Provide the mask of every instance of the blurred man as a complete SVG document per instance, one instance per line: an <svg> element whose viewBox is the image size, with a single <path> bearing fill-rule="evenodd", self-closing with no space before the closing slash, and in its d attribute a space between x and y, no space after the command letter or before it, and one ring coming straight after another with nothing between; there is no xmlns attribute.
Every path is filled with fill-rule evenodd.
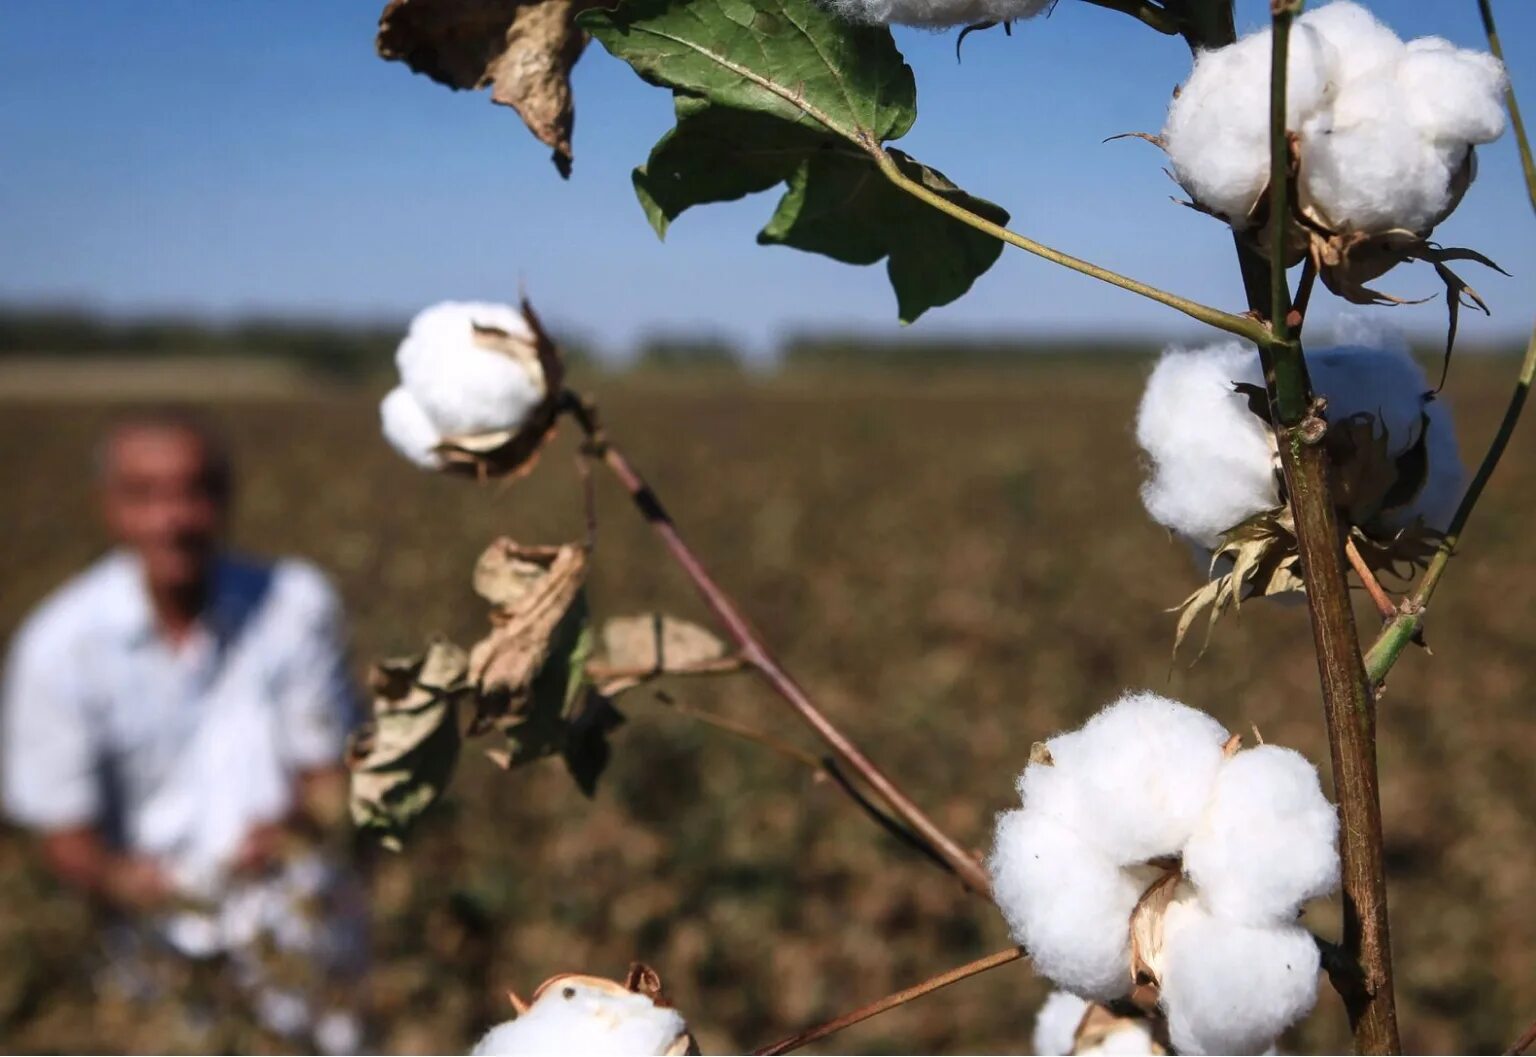
<svg viewBox="0 0 1536 1057"><path fill-rule="evenodd" d="M294 850L320 831L313 805L336 802L345 735L354 721L355 695L347 675L339 604L328 584L312 566L289 560L268 564L229 555L220 547L230 502L230 468L218 441L190 418L145 414L117 425L102 444L98 466L101 512L118 547L44 601L16 634L5 671L0 745L4 804L13 819L39 833L45 859L62 880L139 927L113 935L145 937L188 958L226 960L267 1027L324 1048L355 1049L357 1032L338 1000L270 982L260 951L298 953L333 984L360 960L359 937L337 897L345 876L321 855Z"/></svg>

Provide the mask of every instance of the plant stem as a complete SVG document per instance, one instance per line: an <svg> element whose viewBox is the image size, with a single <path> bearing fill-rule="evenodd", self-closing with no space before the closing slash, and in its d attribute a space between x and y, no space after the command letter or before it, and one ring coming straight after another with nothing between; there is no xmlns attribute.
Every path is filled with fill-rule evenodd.
<svg viewBox="0 0 1536 1057"><path fill-rule="evenodd" d="M1398 615L1398 609L1358 549L1352 537L1346 537L1344 546L1347 559L1362 583L1384 621L1390 621Z"/></svg>
<svg viewBox="0 0 1536 1057"><path fill-rule="evenodd" d="M864 146L887 178L899 188L955 219L1004 242L1072 270L1140 295L1172 308L1208 325L1266 346L1272 340L1268 330L1255 319L1223 311L1165 291L1048 247L978 215L906 175L895 158L876 142L866 142Z"/></svg>
<svg viewBox="0 0 1536 1057"><path fill-rule="evenodd" d="M1180 31L1178 20L1165 8L1145 0L1085 0L1087 3L1127 14L1141 21L1153 29L1166 35L1177 35Z"/></svg>
<svg viewBox="0 0 1536 1057"><path fill-rule="evenodd" d="M1023 947L1011 947L946 972L817 1026L798 1033L754 1052L761 1056L784 1054L836 1033L848 1027L969 977L1023 958L1026 954Z"/></svg>
<svg viewBox="0 0 1536 1057"><path fill-rule="evenodd" d="M1528 191L1534 209L1536 209L1536 158L1533 154L1532 145L1521 117L1512 81L1507 84L1505 95L1518 145ZM1503 52L1495 24L1490 0L1478 0L1479 9L1491 51L1501 62L1505 61Z"/></svg>
<svg viewBox="0 0 1536 1057"><path fill-rule="evenodd" d="M1462 500L1416 591L1404 606L1402 614L1384 628L1365 656L1367 669L1373 682L1380 683L1410 643L1419 633L1428 603L1460 542L1462 532L1507 446L1520 416L1536 373L1536 331L1533 331L1515 386L1501 424ZM1532 207L1536 210L1536 163L1533 159L1531 144L1511 85L1505 94L1519 147ZM1477 0L1492 52L1502 60L1503 56L1489 0Z"/></svg>
<svg viewBox="0 0 1536 1057"><path fill-rule="evenodd" d="M1429 602L1459 545L1464 528L1508 445L1520 417L1536 373L1536 331L1532 332L1515 387L1498 430L1459 505L1442 540L1418 585L1399 613L1381 632L1366 654L1366 667L1372 682L1380 684L1408 645L1420 631Z"/></svg>
<svg viewBox="0 0 1536 1057"><path fill-rule="evenodd" d="M1286 100L1289 33L1303 0L1272 0L1270 217L1274 218L1268 274L1268 316L1275 341L1267 348L1260 346L1296 532L1321 680L1335 788L1341 819L1341 864L1344 901L1343 950L1362 967L1363 989L1343 995L1359 1053L1399 1053L1392 974L1377 767L1374 693L1361 659L1345 567L1345 537L1333 498L1330 461L1322 441L1327 428L1312 399L1303 348L1290 334L1291 302L1283 268L1290 160ZM1252 294L1257 283L1246 272L1255 265L1245 261L1245 284Z"/></svg>
<svg viewBox="0 0 1536 1057"><path fill-rule="evenodd" d="M1517 1057L1527 1051L1536 1041L1536 1021L1533 1021L1511 1047L1506 1052L1506 1057Z"/></svg>
<svg viewBox="0 0 1536 1057"><path fill-rule="evenodd" d="M743 661L757 671L831 749L835 756L861 779L877 796L952 869L963 884L977 894L990 895L990 882L980 862L945 833L841 731L820 710L764 644L728 594L716 583L683 538L662 503L622 453L605 438L592 407L568 392L564 404L587 435L589 452L612 472L734 642Z"/></svg>

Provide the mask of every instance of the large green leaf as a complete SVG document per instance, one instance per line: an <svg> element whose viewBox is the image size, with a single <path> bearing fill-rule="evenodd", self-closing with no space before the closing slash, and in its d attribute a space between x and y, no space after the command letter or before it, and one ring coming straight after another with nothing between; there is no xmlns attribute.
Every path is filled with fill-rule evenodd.
<svg viewBox="0 0 1536 1057"><path fill-rule="evenodd" d="M736 199L783 184L788 188L758 242L785 245L860 265L885 259L904 323L961 296L1001 253L1001 243L911 197L887 180L874 160L882 142L903 136L915 118L915 85L886 28L845 24L812 0L623 0L615 10L591 10L581 21L609 51L630 63L645 80L675 90L677 125L656 144L647 163L633 174L637 196L658 234L664 237L671 222L691 206ZM907 175L998 224L1008 220L1004 209L961 192L941 174L893 150L891 156Z"/></svg>

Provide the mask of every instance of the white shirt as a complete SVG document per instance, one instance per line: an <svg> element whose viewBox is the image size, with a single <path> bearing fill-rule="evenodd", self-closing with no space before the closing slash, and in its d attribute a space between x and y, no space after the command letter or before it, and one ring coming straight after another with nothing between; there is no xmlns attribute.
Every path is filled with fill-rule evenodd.
<svg viewBox="0 0 1536 1057"><path fill-rule="evenodd" d="M269 565L238 558L219 559L208 608L187 639L173 647L158 633L138 562L128 553L115 551L61 587L35 610L14 638L4 676L0 734L0 789L8 815L25 826L44 831L94 823L119 848L177 859L192 830L214 828L233 844L245 835L226 831L286 813L297 773L340 762L357 703L347 672L339 603L324 577L310 565L288 559Z"/></svg>

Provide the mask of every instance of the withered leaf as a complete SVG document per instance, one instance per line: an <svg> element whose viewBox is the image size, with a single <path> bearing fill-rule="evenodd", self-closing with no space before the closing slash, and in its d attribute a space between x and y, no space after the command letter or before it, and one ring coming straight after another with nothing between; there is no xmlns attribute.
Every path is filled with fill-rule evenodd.
<svg viewBox="0 0 1536 1057"><path fill-rule="evenodd" d="M652 677L669 674L697 674L734 670L738 663L727 657L727 645L710 631L694 623L664 614L655 612L611 618L602 627L603 657L590 666L604 693L612 695L633 687Z"/></svg>
<svg viewBox="0 0 1536 1057"><path fill-rule="evenodd" d="M1208 618L1200 655L1204 653L1217 620L1229 609L1237 609L1245 597L1274 595L1304 590L1290 509L1283 506L1253 516L1224 533L1211 558L1212 578L1176 607L1180 614L1175 633L1174 654L1201 613ZM1232 564L1227 572L1217 575L1215 571L1224 561Z"/></svg>
<svg viewBox="0 0 1536 1057"><path fill-rule="evenodd" d="M594 795L598 781L609 761L611 753L608 736L625 722L625 718L607 697L589 685L569 718L563 756L568 770L582 792L589 797Z"/></svg>
<svg viewBox="0 0 1536 1057"><path fill-rule="evenodd" d="M552 640L578 598L586 575L587 551L574 543L557 546L523 546L506 537L492 543L478 561L473 578L476 591L492 604L490 633L470 651L469 676L479 691L479 707L473 732L481 732L495 717L520 713L529 701L535 679L550 654Z"/></svg>
<svg viewBox="0 0 1536 1057"><path fill-rule="evenodd" d="M529 681L526 693L519 708L495 721L495 726L506 734L508 753L507 766L514 766L563 751L569 732L569 721L590 685L585 672L585 663L591 651L592 638L584 595L578 594L555 629L549 635L540 665Z"/></svg>
<svg viewBox="0 0 1536 1057"><path fill-rule="evenodd" d="M348 764L351 771L351 814L357 827L375 832L386 845L398 848L402 834L441 795L451 778L459 751L458 709L460 704L474 695L467 679L467 658L463 650L448 642L436 642L420 657L389 660L378 663L369 676L374 695L371 721L354 734L348 748Z"/></svg>
<svg viewBox="0 0 1536 1057"><path fill-rule="evenodd" d="M380 17L376 46L381 58L404 61L410 68L454 89L491 88L492 101L516 109L533 135L553 150L553 160L561 176L569 176L572 160L571 137L575 116L569 77L587 42L587 35L574 24L576 14L601 4L599 0L389 0Z"/></svg>

